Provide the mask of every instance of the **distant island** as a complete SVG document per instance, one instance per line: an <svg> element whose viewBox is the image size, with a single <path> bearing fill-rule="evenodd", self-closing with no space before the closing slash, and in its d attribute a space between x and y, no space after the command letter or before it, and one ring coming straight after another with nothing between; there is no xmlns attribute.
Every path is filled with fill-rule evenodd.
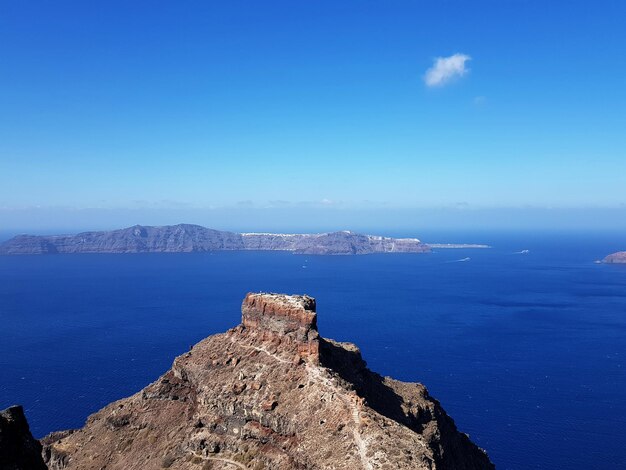
<svg viewBox="0 0 626 470"><path fill-rule="evenodd" d="M491 248L491 245L481 244L474 244L442 243L430 243L427 245L431 248L444 249L484 249Z"/></svg>
<svg viewBox="0 0 626 470"><path fill-rule="evenodd" d="M626 251L620 251L622 252L617 252L609 255L605 257L602 261L603 263L612 264L626 264Z"/></svg>
<svg viewBox="0 0 626 470"><path fill-rule="evenodd" d="M65 253L163 253L253 250L260 251L287 251L299 254L322 255L356 255L380 253L428 253L433 248L488 248L488 245L438 244L426 244L415 238L397 238L360 234L348 231L313 234L242 233L216 230L197 225L187 224L180 224L171 226L144 226L138 225L118 230L85 232L73 235L38 236L34 235L18 235L0 244L0 255L48 254Z"/></svg>

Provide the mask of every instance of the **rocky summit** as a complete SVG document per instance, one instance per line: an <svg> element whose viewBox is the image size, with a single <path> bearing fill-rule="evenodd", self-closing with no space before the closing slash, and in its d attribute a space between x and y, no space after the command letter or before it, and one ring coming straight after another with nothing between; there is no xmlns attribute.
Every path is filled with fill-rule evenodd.
<svg viewBox="0 0 626 470"><path fill-rule="evenodd" d="M487 455L458 430L452 420L421 384L400 382L369 371L356 345L321 338L317 329L316 301L312 297L259 293L246 295L242 308L242 323L229 331L206 338L174 361L172 368L156 381L134 395L113 403L89 417L83 429L53 433L42 440L44 456L49 469L137 470L162 469L261 469L284 470L311 469L381 470L416 469L494 469Z"/></svg>

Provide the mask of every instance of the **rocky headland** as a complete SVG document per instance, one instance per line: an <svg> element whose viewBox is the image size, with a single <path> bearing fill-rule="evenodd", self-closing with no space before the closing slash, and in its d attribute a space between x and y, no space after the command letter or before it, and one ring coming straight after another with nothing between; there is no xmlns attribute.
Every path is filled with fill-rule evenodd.
<svg viewBox="0 0 626 470"><path fill-rule="evenodd" d="M343 255L385 253L422 253L431 251L429 246L414 238L396 238L358 234L348 231L314 234L239 233L215 230L196 225L181 224L172 226L135 226L119 230L86 232L73 235L41 236L31 235L19 235L0 244L0 254L106 253L183 252L232 251L239 250L288 251L299 254L322 255Z"/></svg>
<svg viewBox="0 0 626 470"><path fill-rule="evenodd" d="M626 251L621 251L623 252L617 252L609 255L605 257L602 261L603 263L612 264L626 264Z"/></svg>
<svg viewBox="0 0 626 470"><path fill-rule="evenodd" d="M173 367L157 380L133 396L115 402L89 417L83 429L53 433L42 440L44 457L49 470L209 469L297 470L302 469L368 470L439 469L494 469L486 453L471 442L468 436L458 431L453 421L422 384L401 382L369 371L356 345L321 338L317 329L316 301L312 297L254 293L246 296L242 306L242 324L224 333L208 337L174 360Z"/></svg>

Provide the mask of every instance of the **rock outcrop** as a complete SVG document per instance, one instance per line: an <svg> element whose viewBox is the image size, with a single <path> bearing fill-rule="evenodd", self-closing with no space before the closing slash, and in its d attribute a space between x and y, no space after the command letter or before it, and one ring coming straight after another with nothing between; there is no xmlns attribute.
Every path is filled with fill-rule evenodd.
<svg viewBox="0 0 626 470"><path fill-rule="evenodd" d="M215 230L196 225L181 224L173 226L136 226L113 231L86 232L75 235L44 236L24 235L17 236L0 244L0 254L105 253L182 252L230 251L238 250L287 251L301 254L340 255L399 252L408 253L421 253L430 251L429 246L413 238L398 239L394 238L356 234L349 231L318 234L280 234L238 233Z"/></svg>
<svg viewBox="0 0 626 470"><path fill-rule="evenodd" d="M626 264L626 251L621 251L623 252L617 252L609 255L605 257L602 261L603 263L612 264Z"/></svg>
<svg viewBox="0 0 626 470"><path fill-rule="evenodd" d="M0 470L44 470L47 468L42 457L42 446L31 434L22 406L14 406L0 411Z"/></svg>
<svg viewBox="0 0 626 470"><path fill-rule="evenodd" d="M319 365L319 336L317 328L316 301L310 296L289 296L281 294L262 294L250 293L245 298L242 307L242 322L244 334L249 337L256 337L262 342L276 343L283 352L294 350L294 363L298 364L302 359Z"/></svg>
<svg viewBox="0 0 626 470"><path fill-rule="evenodd" d="M44 452L50 469L112 470L155 469L260 469L283 470L312 469L378 470L387 469L494 469L486 454L455 428L454 422L419 383L405 383L382 377L368 369L356 346L321 338L317 332L316 302L312 297L271 294L247 294L242 306L242 324L224 333L206 338L174 361L172 368L156 381L131 397L117 401L91 416L83 428L70 433L56 433L44 439Z"/></svg>

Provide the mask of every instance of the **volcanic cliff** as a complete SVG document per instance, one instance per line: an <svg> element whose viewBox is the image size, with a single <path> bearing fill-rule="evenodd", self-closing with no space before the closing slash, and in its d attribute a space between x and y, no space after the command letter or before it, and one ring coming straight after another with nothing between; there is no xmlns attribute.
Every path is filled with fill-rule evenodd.
<svg viewBox="0 0 626 470"><path fill-rule="evenodd" d="M83 429L52 434L43 439L45 458L50 469L105 469L109 470L154 469L270 469L274 470L319 469L373 470L384 469L494 469L486 454L455 428L454 422L421 384L401 382L370 372L355 345L321 338L317 330L316 302L312 297L274 294L247 294L242 306L242 324L226 332L206 338L174 361L172 368L156 381L131 397L115 402L89 417Z"/></svg>

